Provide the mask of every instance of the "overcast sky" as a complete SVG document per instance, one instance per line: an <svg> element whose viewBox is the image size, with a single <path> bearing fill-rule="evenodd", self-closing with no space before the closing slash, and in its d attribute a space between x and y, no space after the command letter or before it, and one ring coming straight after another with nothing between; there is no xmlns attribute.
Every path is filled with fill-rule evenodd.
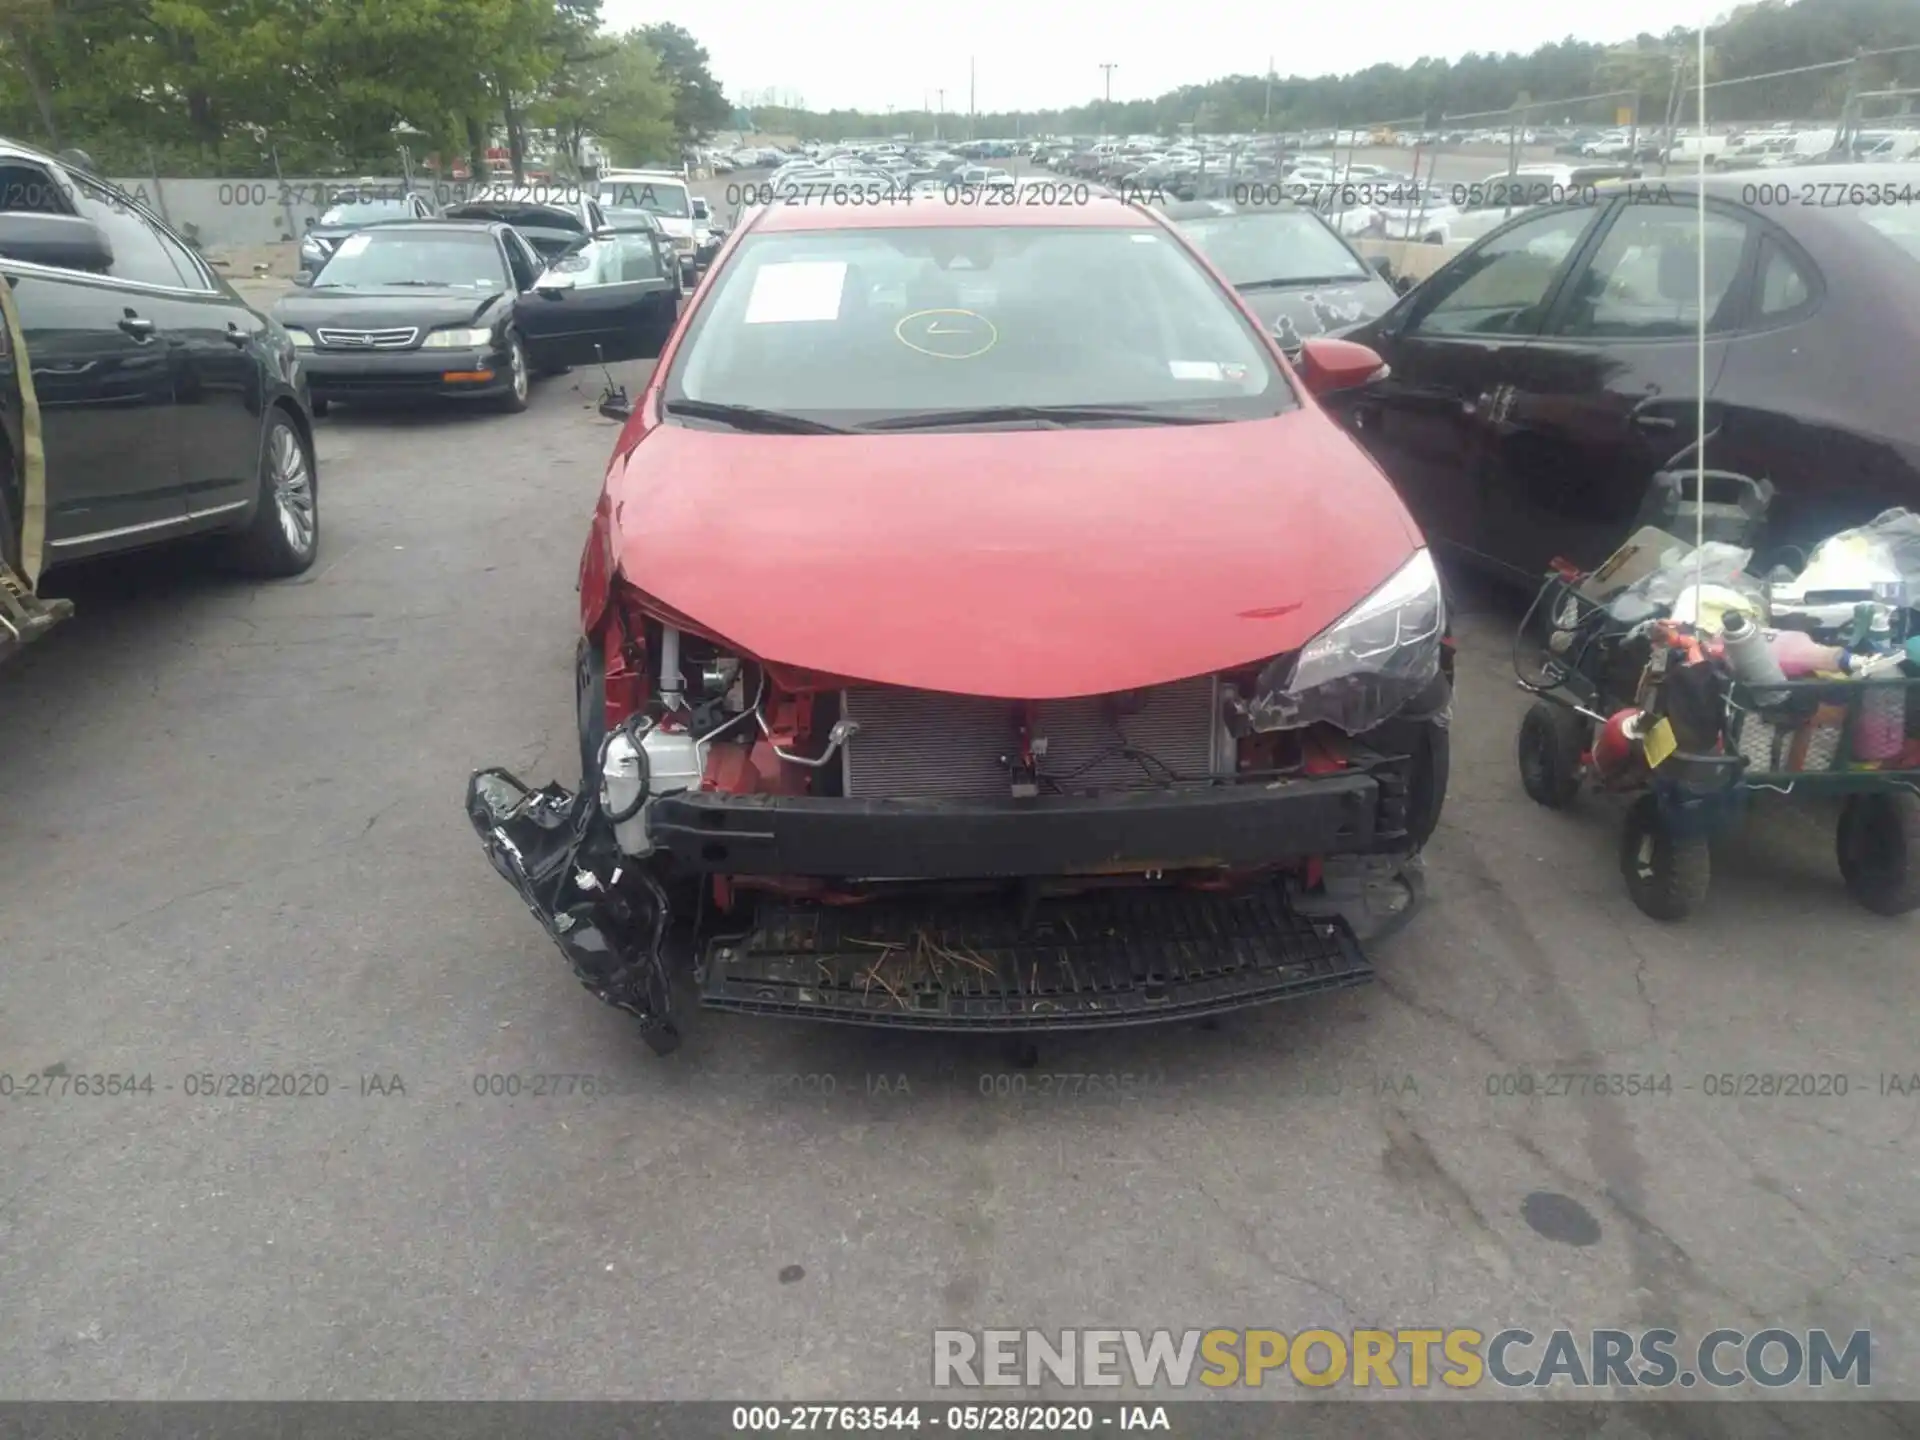
<svg viewBox="0 0 1920 1440"><path fill-rule="evenodd" d="M1348 73L1378 63L1406 64L1427 55L1455 58L1470 51L1527 51L1568 37L1610 42L1697 21L1693 6L1668 0L1613 0L1597 5L1551 0L1377 0L1344 4L1302 3L1298 0L1218 0L1198 6L1120 5L1089 0L972 0L960 5L922 0L724 0L696 5L685 0L603 0L603 16L611 29L671 20L692 32L709 51L713 72L731 99L772 88L799 96L808 108L913 109L936 106L940 86L950 114L968 111L969 56L976 58L976 103L981 111L1067 107L1102 95L1101 62L1114 62L1113 99L1151 98L1186 83L1202 83L1230 73L1263 73L1270 54L1280 74Z"/></svg>

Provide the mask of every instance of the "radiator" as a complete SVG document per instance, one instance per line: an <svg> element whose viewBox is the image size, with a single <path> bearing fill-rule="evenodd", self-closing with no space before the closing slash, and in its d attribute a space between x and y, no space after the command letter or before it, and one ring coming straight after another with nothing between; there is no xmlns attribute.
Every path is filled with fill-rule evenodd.
<svg viewBox="0 0 1920 1440"><path fill-rule="evenodd" d="M994 798L1012 793L1007 757L1017 752L1020 706L1014 702L890 687L861 687L842 692L843 717L861 726L842 751L845 794L873 798ZM1168 769L1184 780L1232 772L1231 740L1221 739L1215 678L1202 677L1135 692L1132 714L1107 695L1038 702L1033 737L1046 740L1046 752L1037 761L1042 777L1054 777L1059 793L1082 794L1144 788L1166 782ZM1124 746L1153 757L1144 762L1112 752ZM1056 788L1042 783L1042 794Z"/></svg>

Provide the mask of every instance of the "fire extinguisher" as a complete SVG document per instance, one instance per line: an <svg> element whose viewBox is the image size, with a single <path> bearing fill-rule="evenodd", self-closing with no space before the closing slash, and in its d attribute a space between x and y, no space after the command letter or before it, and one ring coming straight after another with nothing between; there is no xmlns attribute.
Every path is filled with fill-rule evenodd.
<svg viewBox="0 0 1920 1440"><path fill-rule="evenodd" d="M1604 784L1616 784L1645 769L1644 737L1647 724L1647 714L1637 707L1628 707L1617 711L1607 719L1596 734L1592 749L1592 761L1595 774Z"/></svg>

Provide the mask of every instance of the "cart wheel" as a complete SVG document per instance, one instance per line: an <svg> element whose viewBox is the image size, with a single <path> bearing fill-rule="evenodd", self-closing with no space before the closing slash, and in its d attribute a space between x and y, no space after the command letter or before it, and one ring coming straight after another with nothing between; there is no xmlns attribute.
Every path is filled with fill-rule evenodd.
<svg viewBox="0 0 1920 1440"><path fill-rule="evenodd" d="M1861 793L1847 797L1838 825L1836 846L1839 865L1849 893L1866 908L1881 915L1896 916L1920 908L1920 797L1901 791Z"/></svg>
<svg viewBox="0 0 1920 1440"><path fill-rule="evenodd" d="M1518 761L1523 787L1528 797L1543 806L1557 810L1568 807L1579 794L1582 776L1582 757L1588 743L1588 722L1573 710L1546 700L1538 700L1527 711L1518 735Z"/></svg>
<svg viewBox="0 0 1920 1440"><path fill-rule="evenodd" d="M1705 834L1676 833L1663 819L1656 795L1644 792L1629 807L1621 839L1620 864L1630 897L1644 914L1661 921L1677 921L1685 918L1705 899L1710 883L1710 852Z"/></svg>

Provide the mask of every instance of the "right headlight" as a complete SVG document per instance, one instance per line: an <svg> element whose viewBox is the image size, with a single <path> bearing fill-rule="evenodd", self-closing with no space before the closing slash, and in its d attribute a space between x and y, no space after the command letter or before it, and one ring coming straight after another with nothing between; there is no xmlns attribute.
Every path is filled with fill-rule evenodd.
<svg viewBox="0 0 1920 1440"><path fill-rule="evenodd" d="M1246 718L1256 731L1296 729L1325 721L1352 735L1369 731L1388 719L1428 687L1439 672L1446 617L1440 578L1429 550L1421 548L1392 577L1296 653L1277 658L1264 670L1246 707Z"/></svg>
<svg viewBox="0 0 1920 1440"><path fill-rule="evenodd" d="M424 348L472 349L488 345L492 338L492 331L485 327L471 328L445 328L431 331L422 342Z"/></svg>

